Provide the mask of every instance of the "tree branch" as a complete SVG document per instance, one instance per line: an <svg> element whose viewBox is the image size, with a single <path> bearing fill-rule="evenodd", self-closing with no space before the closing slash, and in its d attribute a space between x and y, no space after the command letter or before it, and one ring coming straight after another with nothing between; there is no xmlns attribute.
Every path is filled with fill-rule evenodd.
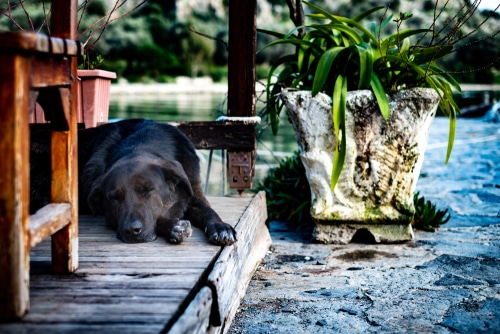
<svg viewBox="0 0 500 334"><path fill-rule="evenodd" d="M304 13L302 5L302 0L286 0L286 2L289 8L290 14L290 18L295 25L298 29L298 38L302 39L303 38L305 34L304 19Z"/></svg>

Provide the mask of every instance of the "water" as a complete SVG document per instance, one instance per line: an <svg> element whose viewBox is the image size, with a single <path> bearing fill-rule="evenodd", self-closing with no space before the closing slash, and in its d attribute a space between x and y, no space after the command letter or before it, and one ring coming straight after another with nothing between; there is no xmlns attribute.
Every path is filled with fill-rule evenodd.
<svg viewBox="0 0 500 334"><path fill-rule="evenodd" d="M136 94L132 93L122 94L111 94L109 113L110 120L117 119L144 118L165 122L212 121L226 112L226 94L209 92L189 93L177 93L149 94ZM266 175L269 169L278 165L282 158L289 156L298 149L295 139L293 130L286 117L282 117L281 125L278 136L273 136L269 128L262 132L263 123L257 127L257 158L253 186L257 185ZM233 192L222 185L222 163L221 152L218 150L213 152L212 165L210 171L207 193L211 195L219 195ZM205 181L208 168L209 150L197 150L201 160L202 174L202 180ZM256 110L262 107L259 103Z"/></svg>
<svg viewBox="0 0 500 334"><path fill-rule="evenodd" d="M219 116L225 114L226 108L226 94L219 92L205 92L187 93L183 92L159 93L133 91L126 93L111 94L109 115L110 119L146 118L164 122L209 121L213 121ZM266 175L269 169L278 165L282 158L290 155L298 149L295 139L293 130L285 115L282 115L280 128L278 136L273 136L269 128L262 132L263 123L257 127L257 158L253 185L256 186ZM221 151L215 151L213 157L212 166L210 172L207 193L213 195L225 194L231 192L222 185L222 178ZM484 100L482 91L465 92L457 101L464 106L481 104ZM204 150L198 151L202 164L202 180L206 179L209 151ZM490 92L487 98L493 101L500 99L500 91ZM257 112L263 106L258 103L256 108Z"/></svg>

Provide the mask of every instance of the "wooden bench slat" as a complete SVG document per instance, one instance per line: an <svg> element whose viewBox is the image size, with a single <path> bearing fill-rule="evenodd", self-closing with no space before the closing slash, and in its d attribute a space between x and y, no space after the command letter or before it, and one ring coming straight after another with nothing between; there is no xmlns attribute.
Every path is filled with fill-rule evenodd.
<svg viewBox="0 0 500 334"><path fill-rule="evenodd" d="M71 217L71 205L68 203L51 203L40 209L34 214L30 216L29 233L30 247L33 247L39 243L44 239L50 236L70 223Z"/></svg>
<svg viewBox="0 0 500 334"><path fill-rule="evenodd" d="M53 37L49 37L45 35L27 32L2 32L0 35L0 51L20 51L44 53L49 53L53 55L70 56L78 56L83 54L83 49L80 42L69 39L65 39Z"/></svg>
<svg viewBox="0 0 500 334"><path fill-rule="evenodd" d="M183 122L179 123L169 123L178 127L193 143L197 149L222 149L244 151L251 151L255 149L255 124L244 124L240 122Z"/></svg>

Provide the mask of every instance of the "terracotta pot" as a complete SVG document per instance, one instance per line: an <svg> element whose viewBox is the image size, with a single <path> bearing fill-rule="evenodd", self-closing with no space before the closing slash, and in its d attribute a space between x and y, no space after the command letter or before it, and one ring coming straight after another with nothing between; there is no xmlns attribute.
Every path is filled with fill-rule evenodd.
<svg viewBox="0 0 500 334"><path fill-rule="evenodd" d="M85 123L85 128L94 127L108 121L109 103L111 79L116 79L116 73L102 70L78 70L79 83L78 86L78 123Z"/></svg>
<svg viewBox="0 0 500 334"><path fill-rule="evenodd" d="M391 113L390 119L386 120L381 116L375 97L371 91L348 92L346 111L346 157L337 185L332 192L330 186L335 138L332 120L331 98L321 93L314 97L307 91L282 93L281 97L285 104L295 130L301 157L311 189L311 215L316 222L316 227L312 237L318 242L329 243L349 243L357 231L362 229L370 232L376 242L401 242L411 240L413 236L411 224L415 210L413 202L413 196L423 160L430 126L435 116L439 101L439 97L433 89L414 89L399 92L389 97Z"/></svg>
<svg viewBox="0 0 500 334"><path fill-rule="evenodd" d="M85 123L85 128L94 127L108 121L110 90L111 80L116 78L116 73L102 70L78 70L77 95L77 103L78 123ZM30 123L49 123L45 118L44 109L37 103L30 114Z"/></svg>

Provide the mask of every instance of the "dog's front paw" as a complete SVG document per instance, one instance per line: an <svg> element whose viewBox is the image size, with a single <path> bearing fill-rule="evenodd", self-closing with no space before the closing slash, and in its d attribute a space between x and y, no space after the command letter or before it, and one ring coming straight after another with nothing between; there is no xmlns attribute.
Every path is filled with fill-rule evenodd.
<svg viewBox="0 0 500 334"><path fill-rule="evenodd" d="M237 241L237 237L235 229L231 225L221 222L214 222L207 225L205 229L205 232L208 238L209 242L216 245L232 245Z"/></svg>
<svg viewBox="0 0 500 334"><path fill-rule="evenodd" d="M171 243L176 244L182 243L185 239L191 236L192 232L191 224L189 220L178 220L171 225L171 228L166 237L167 241Z"/></svg>

